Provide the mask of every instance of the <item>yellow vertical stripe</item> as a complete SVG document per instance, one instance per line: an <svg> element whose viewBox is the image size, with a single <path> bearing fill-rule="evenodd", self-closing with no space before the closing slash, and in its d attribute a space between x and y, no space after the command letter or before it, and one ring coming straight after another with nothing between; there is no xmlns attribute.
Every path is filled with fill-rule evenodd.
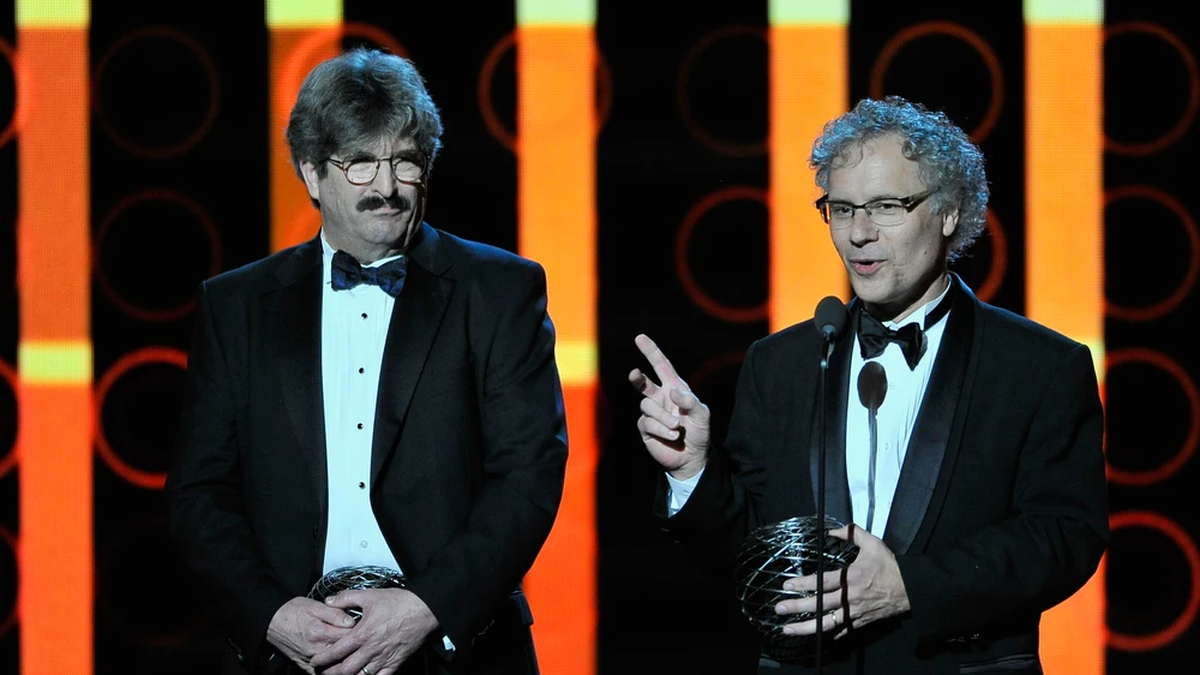
<svg viewBox="0 0 1200 675"><path fill-rule="evenodd" d="M1103 200L1102 69L1103 20L1100 1L1032 0L1026 1L1026 189L1026 291L1028 316L1090 346L1102 381L1104 366ZM1105 624L1104 563L1092 578L1078 593L1045 614L1042 623L1041 654L1046 672L1098 675L1105 671Z"/></svg>
<svg viewBox="0 0 1200 675"><path fill-rule="evenodd" d="M266 22L269 29L326 27L339 24L342 20L342 0L267 0L265 6Z"/></svg>
<svg viewBox="0 0 1200 675"><path fill-rule="evenodd" d="M518 26L528 28L536 26L547 27L557 26L566 27L589 27L595 25L596 9L596 0L518 0L516 4L517 20Z"/></svg>
<svg viewBox="0 0 1200 675"><path fill-rule="evenodd" d="M15 6L16 24L18 28L85 28L89 25L90 15L90 0L17 0Z"/></svg>
<svg viewBox="0 0 1200 675"><path fill-rule="evenodd" d="M849 299L849 288L845 271L831 243L827 226L822 222L812 203L821 195L807 163L812 144L822 130L824 123L847 110L849 67L847 28L848 0L807 3L777 0L768 3L772 22L769 33L770 210L770 331L775 331L811 317L817 303L828 294Z"/></svg>
<svg viewBox="0 0 1200 675"><path fill-rule="evenodd" d="M800 26L815 27L828 26L844 30L850 19L850 0L768 0L768 16L770 25L775 27L792 26Z"/></svg>
<svg viewBox="0 0 1200 675"><path fill-rule="evenodd" d="M27 384L46 385L56 385L71 384L86 386L91 383L94 370L93 365L93 354L91 344L86 340L67 341L59 340L28 340L21 343L18 350L18 368L21 380Z"/></svg>
<svg viewBox="0 0 1200 675"><path fill-rule="evenodd" d="M88 110L89 91L87 3L72 2L18 3L19 88L25 113L18 148L18 187L20 203L17 236L19 280L19 382L20 544L19 548L20 658L22 675L90 674L93 669L93 536L90 305L89 155ZM44 171L46 157L54 157L54 171Z"/></svg>
<svg viewBox="0 0 1200 675"><path fill-rule="evenodd" d="M1094 26L1103 24L1104 0L1025 0L1023 6L1024 18L1026 25L1059 24L1078 24Z"/></svg>

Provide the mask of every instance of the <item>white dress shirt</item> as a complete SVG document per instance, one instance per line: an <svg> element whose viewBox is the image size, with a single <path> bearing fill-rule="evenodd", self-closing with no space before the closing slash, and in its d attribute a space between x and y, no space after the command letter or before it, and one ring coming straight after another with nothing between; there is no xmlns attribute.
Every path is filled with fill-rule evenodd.
<svg viewBox="0 0 1200 675"><path fill-rule="evenodd" d="M887 391L877 413L877 445L874 499L875 505L870 531L879 538L883 537L908 445L930 377L946 324L944 316L925 331L927 349L915 368L910 370L899 344L890 341L881 355L873 359L883 367L887 377ZM846 421L846 470L854 523L866 530L871 496L869 491L870 447L868 410L861 402L857 386L858 377L865 364L856 336L851 358ZM923 326L926 317L950 291L948 286L939 296L915 311L899 323L883 322L886 327L894 330L914 321Z"/></svg>
<svg viewBox="0 0 1200 675"><path fill-rule="evenodd" d="M321 325L322 373L328 483L328 518L323 573L345 566L379 566L403 572L384 538L370 503L370 471L375 416L384 347L396 299L374 284L361 284L350 289L335 292L332 288L331 265L335 250L327 243L322 230L323 273ZM374 261L366 267L377 267L402 257L398 255ZM446 650L452 651L456 648L448 635L443 634L442 641Z"/></svg>
<svg viewBox="0 0 1200 675"><path fill-rule="evenodd" d="M323 572L346 566L381 566L400 571L398 562L384 539L370 503L370 469L375 415L383 351L395 300L376 285L362 284L348 290L334 291L331 284L331 262L335 251L327 242L322 231L323 273L321 324L322 375L328 482L328 517ZM374 262L371 266L377 266L400 257L395 256Z"/></svg>

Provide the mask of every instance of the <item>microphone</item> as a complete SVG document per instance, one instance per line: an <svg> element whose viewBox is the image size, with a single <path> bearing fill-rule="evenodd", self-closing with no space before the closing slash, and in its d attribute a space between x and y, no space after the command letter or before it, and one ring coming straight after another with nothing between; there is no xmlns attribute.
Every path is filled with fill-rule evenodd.
<svg viewBox="0 0 1200 675"><path fill-rule="evenodd" d="M886 372L882 365L876 361L869 361L864 364L857 381L857 385L860 401L870 412L875 413L882 404L886 396L887 390L887 381Z"/></svg>
<svg viewBox="0 0 1200 675"><path fill-rule="evenodd" d="M834 341L841 336L848 322L848 311L840 299L834 296L827 296L818 303L814 313L814 324L817 330L822 334L825 347L821 364L822 369L827 368L829 359L832 354Z"/></svg>
<svg viewBox="0 0 1200 675"><path fill-rule="evenodd" d="M868 507L866 529L871 532L875 508L875 491L878 439L878 424L877 413L885 398L887 390L887 380L885 368L876 361L867 361L861 370L857 381L857 385L860 401L868 412L869 438Z"/></svg>
<svg viewBox="0 0 1200 675"><path fill-rule="evenodd" d="M836 341L844 331L849 317L846 307L840 299L834 296L827 296L818 303L814 313L814 326L822 336L823 344L820 372L818 411L818 431L820 442L818 462L817 491L817 523L823 528L825 521L826 427L827 374L829 361ZM824 589L825 533L821 532L817 538L816 565L817 582L815 619L818 623L815 638L815 667L818 675L822 672L823 619L824 611L823 597Z"/></svg>

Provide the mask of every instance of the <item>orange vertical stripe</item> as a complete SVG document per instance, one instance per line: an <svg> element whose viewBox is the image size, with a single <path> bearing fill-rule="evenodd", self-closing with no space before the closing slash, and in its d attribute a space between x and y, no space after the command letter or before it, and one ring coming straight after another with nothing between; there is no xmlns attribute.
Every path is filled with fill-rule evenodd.
<svg viewBox="0 0 1200 675"><path fill-rule="evenodd" d="M271 250L276 251L301 243L316 235L321 223L320 214L311 204L307 189L293 168L284 134L289 115L304 76L320 62L337 55L339 42L331 33L331 28L291 29L270 29L269 78L271 85L268 135L269 145Z"/></svg>
<svg viewBox="0 0 1200 675"><path fill-rule="evenodd" d="M541 672L548 674L587 675L595 671L596 583L598 549L595 528L595 474L597 458L594 406L596 385L564 385L564 392L567 414L570 451L563 500L552 532L524 584L535 616L534 634Z"/></svg>
<svg viewBox="0 0 1200 675"><path fill-rule="evenodd" d="M90 238L89 229L88 40L86 28L18 28L20 91L27 114L20 132L18 161L20 206L17 230L21 344L49 342L90 348ZM69 372L65 384L39 381L39 363L21 363L18 456L20 471L19 589L21 672L25 675L86 675L93 670L93 595L92 446L90 372ZM53 168L46 171L48 157Z"/></svg>
<svg viewBox="0 0 1200 675"><path fill-rule="evenodd" d="M18 226L18 271L21 294L20 319L22 341L88 339L90 335L90 281L88 89L87 32L80 29L19 28L20 94L29 100L22 102L25 114L18 144L20 207Z"/></svg>
<svg viewBox="0 0 1200 675"><path fill-rule="evenodd" d="M1098 369L1103 375L1103 245L1102 26L1041 24L1026 26L1027 202L1026 206L1027 316L1091 346ZM1041 653L1046 673L1099 674L1105 671L1105 634L1104 563L1084 588L1043 616Z"/></svg>
<svg viewBox="0 0 1200 675"><path fill-rule="evenodd" d="M1102 74L1102 27L1040 25L1027 28L1027 215L1027 310L1030 317L1083 342L1096 343L1103 339L1103 277Z"/></svg>
<svg viewBox="0 0 1200 675"><path fill-rule="evenodd" d="M571 354L594 353L596 334L594 87L594 46L591 26L518 27L518 204L520 253L545 265L548 279L550 312L555 322L560 347L569 345ZM536 620L533 628L542 670L549 674L589 675L595 671L596 593L595 474L597 451L594 425L596 364L575 364L563 381L570 442L565 494L554 528L525 583Z"/></svg>
<svg viewBox="0 0 1200 675"><path fill-rule="evenodd" d="M92 493L92 396L87 387L70 385L54 386L27 384L21 387L18 444L20 480L19 587L20 655L21 675L86 675L93 672L93 603L94 595Z"/></svg>
<svg viewBox="0 0 1200 675"><path fill-rule="evenodd" d="M770 328L772 332L812 317L815 306L824 296L833 295L849 300L849 288L845 270L833 247L827 226L822 222L813 204L820 194L807 163L812 144L821 131L825 122L846 111L848 99L848 47L845 27L773 26L770 31L770 183Z"/></svg>
<svg viewBox="0 0 1200 675"><path fill-rule="evenodd" d="M596 334L595 244L594 51L591 27L518 27L518 207L520 228L518 242L521 253L545 265L551 288L550 307L561 340L593 341Z"/></svg>

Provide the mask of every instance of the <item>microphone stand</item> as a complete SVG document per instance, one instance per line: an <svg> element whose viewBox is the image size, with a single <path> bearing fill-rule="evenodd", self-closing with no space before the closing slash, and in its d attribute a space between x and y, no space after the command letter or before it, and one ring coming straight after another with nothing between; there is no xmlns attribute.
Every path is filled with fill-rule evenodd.
<svg viewBox="0 0 1200 675"><path fill-rule="evenodd" d="M820 675L823 669L822 657L824 604L823 599L824 588L825 548L825 514L826 444L827 375L829 362L833 349L834 331L832 326L826 326L823 331L824 339L824 352L820 362L818 414L818 435L820 442L818 461L817 494L817 518L818 522L816 603L815 618L817 627L815 637L815 672Z"/></svg>

